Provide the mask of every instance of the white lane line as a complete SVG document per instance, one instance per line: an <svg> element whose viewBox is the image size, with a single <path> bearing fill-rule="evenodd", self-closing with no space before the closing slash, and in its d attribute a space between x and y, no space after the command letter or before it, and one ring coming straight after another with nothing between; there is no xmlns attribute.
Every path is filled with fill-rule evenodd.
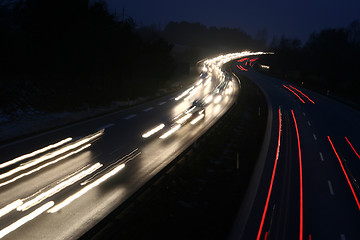
<svg viewBox="0 0 360 240"><path fill-rule="evenodd" d="M313 134L314 140L317 140L317 138L315 134Z"/></svg>
<svg viewBox="0 0 360 240"><path fill-rule="evenodd" d="M322 153L323 152L319 152L320 157L321 161L325 161L324 160Z"/></svg>
<svg viewBox="0 0 360 240"><path fill-rule="evenodd" d="M330 180L328 180L328 184L330 193L332 195L334 195L334 193L332 185Z"/></svg>
<svg viewBox="0 0 360 240"><path fill-rule="evenodd" d="M167 100L173 100L175 98L172 97Z"/></svg>
<svg viewBox="0 0 360 240"><path fill-rule="evenodd" d="M118 148L108 153L110 155L111 155L120 150L120 148Z"/></svg>
<svg viewBox="0 0 360 240"><path fill-rule="evenodd" d="M150 107L144 110L142 111L146 112L151 111L153 108L154 107Z"/></svg>
<svg viewBox="0 0 360 240"><path fill-rule="evenodd" d="M344 234L342 234L340 235L341 239L342 240L346 240L346 238Z"/></svg>
<svg viewBox="0 0 360 240"><path fill-rule="evenodd" d="M310 121L307 121L308 126L312 126L311 125Z"/></svg>
<svg viewBox="0 0 360 240"><path fill-rule="evenodd" d="M115 125L114 123L109 123L111 124L108 124L97 129L98 130L106 129L107 128L111 127Z"/></svg>
<svg viewBox="0 0 360 240"><path fill-rule="evenodd" d="M166 103L165 100L164 102L160 102L158 105L160 106Z"/></svg>
<svg viewBox="0 0 360 240"><path fill-rule="evenodd" d="M306 114L307 113L303 112L303 115L306 116Z"/></svg>
<svg viewBox="0 0 360 240"><path fill-rule="evenodd" d="M130 115L124 118L124 120L128 120L135 117L136 115L137 114L134 114Z"/></svg>

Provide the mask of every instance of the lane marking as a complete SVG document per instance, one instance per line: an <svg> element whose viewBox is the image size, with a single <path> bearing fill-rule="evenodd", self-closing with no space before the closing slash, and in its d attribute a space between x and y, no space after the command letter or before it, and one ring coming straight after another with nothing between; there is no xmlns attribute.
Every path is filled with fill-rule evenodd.
<svg viewBox="0 0 360 240"><path fill-rule="evenodd" d="M346 240L346 238L344 234L342 234L340 235L341 239L342 240Z"/></svg>
<svg viewBox="0 0 360 240"><path fill-rule="evenodd" d="M295 116L293 110L291 110L295 126L296 133L297 137L298 146L299 162L299 166L300 184L300 217L299 236L299 240L303 240L303 182L302 165L302 161L301 150L299 133L297 124Z"/></svg>
<svg viewBox="0 0 360 240"><path fill-rule="evenodd" d="M301 91L291 85L289 85L289 86L297 91L305 97L313 104L315 104L310 98Z"/></svg>
<svg viewBox="0 0 360 240"><path fill-rule="evenodd" d="M324 160L322 152L319 152L320 157L321 161L325 161Z"/></svg>
<svg viewBox="0 0 360 240"><path fill-rule="evenodd" d="M346 140L356 155L360 160L360 156L353 146L350 142L346 136L345 138Z"/></svg>
<svg viewBox="0 0 360 240"><path fill-rule="evenodd" d="M352 186L348 176L343 165L341 160L329 136L327 136L328 139L335 154L339 162L343 172L345 176L352 193L354 197L357 204L359 211L360 209L360 204L358 199Z"/></svg>
<svg viewBox="0 0 360 240"><path fill-rule="evenodd" d="M114 126L116 125L113 123L109 123L111 124L108 124L97 129L98 131L101 130Z"/></svg>
<svg viewBox="0 0 360 240"><path fill-rule="evenodd" d="M314 140L317 140L317 138L315 134L313 134Z"/></svg>
<svg viewBox="0 0 360 240"><path fill-rule="evenodd" d="M166 103L165 100L164 102L160 102L158 105L160 106Z"/></svg>
<svg viewBox="0 0 360 240"><path fill-rule="evenodd" d="M264 223L265 218L268 207L269 201L271 195L273 184L274 179L276 171L277 164L279 156L280 148L280 143L282 128L281 129L282 124L281 119L281 111L280 107L278 111L279 117L279 122L278 141L276 155L273 170L270 185L268 192L266 201L262 217L260 226L258 231L257 240L259 240L261 236L262 230ZM267 236L266 234L265 236Z"/></svg>
<svg viewBox="0 0 360 240"><path fill-rule="evenodd" d="M289 88L287 86L283 85L283 87L287 89L291 92L303 103L305 103L305 102L299 95Z"/></svg>
<svg viewBox="0 0 360 240"><path fill-rule="evenodd" d="M334 193L332 185L330 180L328 180L328 184L331 196L332 195L334 195Z"/></svg>
<svg viewBox="0 0 360 240"><path fill-rule="evenodd" d="M124 120L128 120L135 117L136 116L138 115L134 114L131 114L133 115L130 115L124 118Z"/></svg>
<svg viewBox="0 0 360 240"><path fill-rule="evenodd" d="M154 107L150 107L144 110L142 111L146 112L151 111L153 108Z"/></svg>
<svg viewBox="0 0 360 240"><path fill-rule="evenodd" d="M172 97L167 100L173 100L175 98Z"/></svg>
<svg viewBox="0 0 360 240"><path fill-rule="evenodd" d="M310 121L307 121L308 126L312 126L311 125Z"/></svg>

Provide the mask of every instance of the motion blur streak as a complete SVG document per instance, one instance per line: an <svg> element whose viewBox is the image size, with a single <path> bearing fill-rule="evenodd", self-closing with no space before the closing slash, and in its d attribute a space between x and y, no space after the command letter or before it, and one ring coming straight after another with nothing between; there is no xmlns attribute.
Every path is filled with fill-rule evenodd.
<svg viewBox="0 0 360 240"><path fill-rule="evenodd" d="M178 120L177 119L176 123L181 124L183 123L193 115L190 113L187 114Z"/></svg>
<svg viewBox="0 0 360 240"><path fill-rule="evenodd" d="M1 209L0 210L0 217L4 216L5 215L11 211L15 209L22 204L23 204L22 200L19 199L9 204Z"/></svg>
<svg viewBox="0 0 360 240"><path fill-rule="evenodd" d="M286 86L284 85L282 86L292 92L295 96L297 96L302 103L305 103L305 101L297 94L292 90Z"/></svg>
<svg viewBox="0 0 360 240"><path fill-rule="evenodd" d="M51 201L47 203L35 210L31 213L18 220L0 231L0 238L2 238L11 232L15 230L20 227L26 223L30 221L44 212L50 208L55 204L53 203L55 202Z"/></svg>
<svg viewBox="0 0 360 240"><path fill-rule="evenodd" d="M360 156L351 143L348 139L349 138L345 137L346 140L356 155L360 160Z"/></svg>
<svg viewBox="0 0 360 240"><path fill-rule="evenodd" d="M69 157L72 155L73 155L80 152L85 149L91 146L91 144L88 144L75 151L69 153L57 159L40 166L32 170L19 175L5 182L0 183L0 187L4 186L17 180L25 176L29 175L42 169L50 165L57 163L57 162Z"/></svg>
<svg viewBox="0 0 360 240"><path fill-rule="evenodd" d="M125 167L125 164L122 164L118 166L111 171L100 178L86 186L76 193L67 198L62 202L58 204L49 210L48 213L54 213L58 211L69 204L73 201L80 197L87 192L96 186L105 181L112 176L119 172L119 171Z"/></svg>
<svg viewBox="0 0 360 240"><path fill-rule="evenodd" d="M249 71L243 67L239 65L236 66L242 71Z"/></svg>
<svg viewBox="0 0 360 240"><path fill-rule="evenodd" d="M194 86L192 86L192 87L183 92L183 93L174 99L177 101L179 100L188 94L193 88L194 90Z"/></svg>
<svg viewBox="0 0 360 240"><path fill-rule="evenodd" d="M177 124L179 125L176 125L176 126L172 128L167 132L161 136L160 137L161 139L165 139L166 138L175 132L179 129L180 129L181 125Z"/></svg>
<svg viewBox="0 0 360 240"><path fill-rule="evenodd" d="M291 110L295 126L296 133L297 137L298 146L299 164L300 183L300 217L299 236L299 240L303 240L303 183L302 164L302 158L301 153L300 140L297 123L293 110Z"/></svg>
<svg viewBox="0 0 360 240"><path fill-rule="evenodd" d="M214 103L216 104L220 102L222 98L222 97L223 96L219 95L215 97L217 98L214 99Z"/></svg>
<svg viewBox="0 0 360 240"><path fill-rule="evenodd" d="M301 91L291 85L289 85L289 86L297 91L305 97L313 104L316 104L312 101L314 100L312 100L305 94Z"/></svg>
<svg viewBox="0 0 360 240"><path fill-rule="evenodd" d="M201 114L193 120L191 122L192 125L196 124L197 122L201 120L204 116L204 114Z"/></svg>
<svg viewBox="0 0 360 240"><path fill-rule="evenodd" d="M260 226L258 231L257 240L259 240L261 236L262 231L265 218L268 207L269 202L272 190L274 178L275 176L277 164L279 156L280 148L280 144L282 128L281 115L281 109L279 108L278 112L279 116L278 139L277 150L274 165L271 180L270 185L267 196L266 202L263 213Z"/></svg>
<svg viewBox="0 0 360 240"><path fill-rule="evenodd" d="M347 174L340 158L329 136L327 136L328 139L335 154L339 162L343 172L345 176L352 193L354 197L359 210L360 210L360 204L358 199L353 188L351 183Z"/></svg>
<svg viewBox="0 0 360 240"><path fill-rule="evenodd" d="M88 137L82 139L74 143L64 147L52 153L50 153L44 156L20 165L20 166L0 175L0 179L2 179L10 176L18 172L22 171L26 169L34 166L45 161L65 153L69 151L77 148L91 141L104 133L103 129L95 134L91 135Z"/></svg>
<svg viewBox="0 0 360 240"><path fill-rule="evenodd" d="M33 157L39 154L47 151L51 149L56 148L66 143L71 141L73 139L70 137L58 142L48 146L30 153L20 156L7 162L0 164L0 168L4 168L8 166L23 160L28 158Z"/></svg>
<svg viewBox="0 0 360 240"><path fill-rule="evenodd" d="M147 138L159 131L165 127L165 125L163 124L162 124L158 125L158 126L154 128L142 135L143 138Z"/></svg>
<svg viewBox="0 0 360 240"><path fill-rule="evenodd" d="M50 197L64 189L69 186L80 180L86 176L89 175L104 165L97 163L87 169L64 181L60 183L54 187L43 193L39 195L31 200L26 202L22 205L17 208L18 211L24 211L38 204L44 200Z"/></svg>

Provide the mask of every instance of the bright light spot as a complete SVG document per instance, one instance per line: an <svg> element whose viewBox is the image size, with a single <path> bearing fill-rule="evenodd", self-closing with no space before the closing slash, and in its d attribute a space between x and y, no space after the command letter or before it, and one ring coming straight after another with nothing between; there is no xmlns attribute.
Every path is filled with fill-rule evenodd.
<svg viewBox="0 0 360 240"><path fill-rule="evenodd" d="M216 104L220 102L222 98L222 97L223 96L219 95L215 97L214 102Z"/></svg>
<svg viewBox="0 0 360 240"><path fill-rule="evenodd" d="M38 204L47 198L48 198L59 192L69 186L89 175L104 165L100 163L96 163L87 169L82 171L81 172L62 182L58 184L52 188L40 194L34 198L26 202L17 208L18 211L24 211Z"/></svg>
<svg viewBox="0 0 360 240"><path fill-rule="evenodd" d="M213 98L212 94L211 96L210 94L207 98L206 96L205 103L207 104L211 102Z"/></svg>
<svg viewBox="0 0 360 240"><path fill-rule="evenodd" d="M15 201L0 209L0 217L1 217L5 215L11 211L15 209L22 204L23 204L22 200L19 199Z"/></svg>
<svg viewBox="0 0 360 240"><path fill-rule="evenodd" d="M176 125L176 126L172 128L167 132L161 136L160 137L161 139L165 139L166 138L175 132L179 129L180 129L181 125Z"/></svg>
<svg viewBox="0 0 360 240"><path fill-rule="evenodd" d="M58 142L58 143L53 144L43 148L35 151L31 153L20 156L7 162L0 164L0 168L4 168L15 163L23 160L37 155L41 153L45 152L49 150L60 146L66 143L71 141L73 139L70 137L63 140Z"/></svg>
<svg viewBox="0 0 360 240"><path fill-rule="evenodd" d="M193 114L189 113L187 114L178 120L177 119L176 123L181 124L183 123L191 117L192 115Z"/></svg>
<svg viewBox="0 0 360 240"><path fill-rule="evenodd" d="M63 156L52 161L42 165L32 170L21 174L7 181L0 183L0 187L1 187L8 184L13 182L25 176L29 175L42 169L48 166L56 163L70 156L80 152L85 149L91 146L91 144L88 144L75 151L69 153Z"/></svg>
<svg viewBox="0 0 360 240"><path fill-rule="evenodd" d="M67 198L62 202L58 204L49 210L48 213L54 213L58 211L69 204L76 199L80 197L87 192L93 188L97 186L101 183L105 181L109 178L117 173L126 166L124 165L126 164L121 164L100 178L90 184L86 186L76 193Z"/></svg>
<svg viewBox="0 0 360 240"><path fill-rule="evenodd" d="M6 227L0 231L0 238L2 238L11 232L15 230L20 227L26 223L30 221L44 212L50 208L55 204L53 203L55 202L51 201L42 206L31 213L18 220L7 227Z"/></svg>
<svg viewBox="0 0 360 240"><path fill-rule="evenodd" d="M204 118L205 115L203 114L201 114L193 120L192 119L191 123L193 126L195 124L203 118Z"/></svg>
<svg viewBox="0 0 360 240"><path fill-rule="evenodd" d="M158 125L158 126L154 128L142 135L143 138L147 138L159 131L165 127L165 125L163 124L162 124Z"/></svg>
<svg viewBox="0 0 360 240"><path fill-rule="evenodd" d="M199 85L202 84L203 80L201 78L196 84L197 87Z"/></svg>
<svg viewBox="0 0 360 240"><path fill-rule="evenodd" d="M270 69L270 66L264 65L260 65L261 68L269 70L267 69Z"/></svg>

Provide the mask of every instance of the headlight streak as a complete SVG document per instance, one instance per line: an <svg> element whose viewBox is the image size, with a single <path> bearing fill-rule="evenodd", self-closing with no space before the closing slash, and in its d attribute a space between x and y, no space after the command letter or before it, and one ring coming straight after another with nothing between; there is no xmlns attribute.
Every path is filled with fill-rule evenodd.
<svg viewBox="0 0 360 240"><path fill-rule="evenodd" d="M161 123L163 124L161 124L147 132L142 135L143 138L147 138L156 133L165 127L165 124Z"/></svg>
<svg viewBox="0 0 360 240"><path fill-rule="evenodd" d="M177 119L176 123L181 124L188 120L192 115L191 113L187 113L187 114L178 120Z"/></svg>
<svg viewBox="0 0 360 240"><path fill-rule="evenodd" d="M216 104L220 102L222 98L222 97L223 96L219 95L215 97L214 102Z"/></svg>
<svg viewBox="0 0 360 240"><path fill-rule="evenodd" d="M25 211L30 208L38 204L69 186L80 180L85 177L91 174L98 169L104 165L100 163L96 163L87 169L82 171L74 176L58 184L52 188L47 191L40 194L34 198L26 202L17 208L17 211Z"/></svg>
<svg viewBox="0 0 360 240"><path fill-rule="evenodd" d="M187 95L193 88L194 90L194 86L192 86L192 87L183 92L183 93L174 99L177 101L181 99Z"/></svg>
<svg viewBox="0 0 360 240"><path fill-rule="evenodd" d="M12 175L18 172L22 171L26 169L34 166L38 164L53 158L65 153L69 151L77 148L91 141L99 136L103 134L103 130L94 134L89 137L84 138L74 143L64 147L54 152L47 154L46 155L30 161L20 165L20 166L13 169L5 173L1 174L0 175L0 179L3 179Z"/></svg>
<svg viewBox="0 0 360 240"><path fill-rule="evenodd" d="M2 238L13 231L35 218L41 214L46 211L54 205L54 201L50 201L32 212L29 214L23 217L10 225L6 227L0 231L0 238Z"/></svg>
<svg viewBox="0 0 360 240"><path fill-rule="evenodd" d="M69 204L73 201L80 197L87 192L93 188L97 186L108 179L109 178L117 173L126 166L124 165L126 164L122 164L118 166L111 171L100 178L86 186L76 193L67 198L66 199L49 210L48 209L48 213L54 213L58 211L63 208Z"/></svg>
<svg viewBox="0 0 360 240"><path fill-rule="evenodd" d="M17 180L23 177L27 176L44 168L48 166L56 163L75 154L80 152L85 149L91 146L91 144L87 144L81 148L67 154L57 159L40 166L32 170L25 173L19 175L7 181L0 183L0 187L1 187L16 181Z"/></svg>
<svg viewBox="0 0 360 240"><path fill-rule="evenodd" d="M208 104L213 100L213 96L211 95L207 96L205 99L205 103Z"/></svg>
<svg viewBox="0 0 360 240"><path fill-rule="evenodd" d="M192 123L190 124L194 125L195 124L203 118L204 118L205 115L203 114L201 114L190 122Z"/></svg>
<svg viewBox="0 0 360 240"><path fill-rule="evenodd" d="M140 152L138 152L138 148L136 148L128 154L124 156L118 160L112 163L98 172L94 175L87 179L79 185L83 186L94 181L99 178L100 175L103 175L111 171L116 167L122 164L126 164L130 161L134 159L142 153Z"/></svg>
<svg viewBox="0 0 360 240"><path fill-rule="evenodd" d="M172 128L167 132L158 138L164 139L166 138L175 132L179 129L180 129L181 125L179 124L177 125Z"/></svg>
<svg viewBox="0 0 360 240"><path fill-rule="evenodd" d="M23 201L19 199L15 201L0 209L0 217L1 217L7 214L18 207L19 206L23 204Z"/></svg>
<svg viewBox="0 0 360 240"><path fill-rule="evenodd" d="M41 153L43 153L54 148L56 148L66 143L71 141L73 139L70 137L68 138L67 138L54 144L52 144L48 146L32 152L18 157L4 163L0 164L0 168L4 168L11 165L23 160L33 157Z"/></svg>

